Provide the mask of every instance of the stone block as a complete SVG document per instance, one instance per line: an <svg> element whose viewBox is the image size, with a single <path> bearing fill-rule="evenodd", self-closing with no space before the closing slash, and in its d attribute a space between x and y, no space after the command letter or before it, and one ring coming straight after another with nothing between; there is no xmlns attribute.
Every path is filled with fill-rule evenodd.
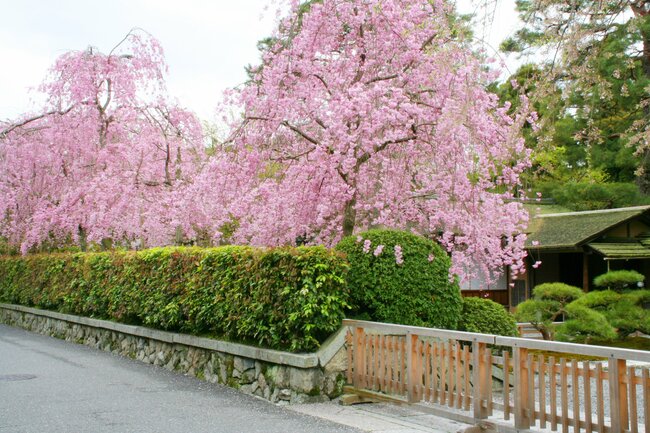
<svg viewBox="0 0 650 433"><path fill-rule="evenodd" d="M298 392L301 392L309 394L316 392L320 392L320 387L322 383L323 375L322 370L314 368L310 369L305 369L291 368L290 373L290 387Z"/></svg>
<svg viewBox="0 0 650 433"><path fill-rule="evenodd" d="M255 361L247 358L244 358L236 356L234 358L234 363L233 365L235 370L242 372L242 373L255 368Z"/></svg>
<svg viewBox="0 0 650 433"><path fill-rule="evenodd" d="M275 365L277 366L272 366L267 369L266 377L270 383L279 388L285 388L289 386L290 382L290 377L289 368L285 366L279 366Z"/></svg>
<svg viewBox="0 0 650 433"><path fill-rule="evenodd" d="M339 350L332 358L324 367L325 373L340 372L347 371L347 353L345 347L341 347Z"/></svg>

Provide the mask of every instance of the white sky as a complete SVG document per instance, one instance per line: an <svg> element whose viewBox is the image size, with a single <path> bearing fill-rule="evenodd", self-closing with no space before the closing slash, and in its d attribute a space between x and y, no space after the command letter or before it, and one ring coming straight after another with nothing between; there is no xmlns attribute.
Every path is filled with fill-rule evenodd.
<svg viewBox="0 0 650 433"><path fill-rule="evenodd" d="M257 41L271 34L275 22L273 10L264 10L270 0L110 0L0 0L2 23L0 27L0 119L9 120L32 108L34 92L28 91L41 82L50 66L59 55L71 50L82 50L91 45L106 53L134 27L143 28L159 40L164 50L169 68L167 80L169 94L204 119L210 119L224 89L242 84L246 78L244 66L258 61ZM514 10L514 0L487 0L491 14L495 3L494 20L485 30L490 44L496 48L501 40L510 34L517 25L517 16ZM483 11L486 0L459 0L460 11ZM483 25L476 27L477 37L483 37Z"/></svg>

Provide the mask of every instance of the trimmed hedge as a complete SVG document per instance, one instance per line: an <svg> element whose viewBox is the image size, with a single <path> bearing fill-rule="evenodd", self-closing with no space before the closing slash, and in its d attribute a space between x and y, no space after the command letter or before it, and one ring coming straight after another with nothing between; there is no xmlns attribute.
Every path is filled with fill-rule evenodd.
<svg viewBox="0 0 650 433"><path fill-rule="evenodd" d="M491 300L477 297L464 297L462 313L458 325L458 330L468 332L517 337L519 336L517 325L513 316L501 305Z"/></svg>
<svg viewBox="0 0 650 433"><path fill-rule="evenodd" d="M211 335L241 342L253 342L266 347L294 351L311 351L340 326L349 299L344 279L349 265L341 255L321 247L258 249L239 245L207 249L191 248L159 248L136 252L117 252L38 255L0 258L0 301L76 314L202 335Z"/></svg>
<svg viewBox="0 0 650 433"><path fill-rule="evenodd" d="M392 323L440 328L455 329L462 309L462 299L457 281L449 278L450 259L446 252L437 244L429 239L407 232L392 230L370 230L343 239L335 248L346 253L350 264L348 279L352 309L351 315L363 319ZM402 260L400 264L397 259L399 255Z"/></svg>

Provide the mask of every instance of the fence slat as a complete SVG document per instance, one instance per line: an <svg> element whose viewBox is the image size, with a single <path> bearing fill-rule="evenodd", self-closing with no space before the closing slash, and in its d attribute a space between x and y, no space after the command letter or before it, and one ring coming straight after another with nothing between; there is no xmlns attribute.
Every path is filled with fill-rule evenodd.
<svg viewBox="0 0 650 433"><path fill-rule="evenodd" d="M415 383L417 387L416 394L416 401L421 401L424 397L423 374L423 365L424 367L423 358L423 342L418 338L416 341L416 360Z"/></svg>
<svg viewBox="0 0 650 433"><path fill-rule="evenodd" d="M489 349L485 351L486 353L486 357L487 379L487 388L485 393L487 404L487 410L488 416L493 416L493 393L492 391L493 387L493 383L492 366L493 362L491 349L490 351Z"/></svg>
<svg viewBox="0 0 650 433"><path fill-rule="evenodd" d="M561 419L562 429L563 433L568 433L569 429L568 414L568 383L567 376L566 361L564 358L560 358L560 368L561 390Z"/></svg>
<svg viewBox="0 0 650 433"><path fill-rule="evenodd" d="M643 376L641 384L641 389L643 389L643 418L645 421L645 433L650 433L650 373L648 369L644 367L643 372Z"/></svg>
<svg viewBox="0 0 650 433"><path fill-rule="evenodd" d="M629 407L630 411L629 415L630 429L631 433L638 433L637 401L636 398L636 380L635 371L634 367L628 367L628 373L627 377L628 379Z"/></svg>
<svg viewBox="0 0 650 433"><path fill-rule="evenodd" d="M528 398L528 402L529 418L532 426L535 422L535 378L534 359L533 355L529 354L528 353L526 363L527 361Z"/></svg>
<svg viewBox="0 0 650 433"><path fill-rule="evenodd" d="M354 349L352 332L348 329L346 334L347 354L347 383L353 384L353 356L352 354Z"/></svg>
<svg viewBox="0 0 650 433"><path fill-rule="evenodd" d="M596 372L597 406L598 433L604 433L604 410L603 387L603 383L602 364L598 363L596 366Z"/></svg>
<svg viewBox="0 0 650 433"><path fill-rule="evenodd" d="M509 421L510 417L510 385L509 381L510 377L510 367L509 352L504 350L503 358L504 390L504 419Z"/></svg>
<svg viewBox="0 0 650 433"><path fill-rule="evenodd" d="M531 418L529 412L530 404L529 381L528 377L529 371L527 367L528 349L519 347L514 347L514 360L515 388L514 399L515 429L528 429L531 425Z"/></svg>
<svg viewBox="0 0 650 433"><path fill-rule="evenodd" d="M362 345L364 332L363 328L355 328L354 337L354 360L355 362L353 383L355 387L363 387L363 383L361 381L364 356L363 355Z"/></svg>
<svg viewBox="0 0 650 433"><path fill-rule="evenodd" d="M372 360L371 349L371 345L372 335L364 334L364 352L363 375L363 380L364 387L372 387L372 382L370 376L371 364Z"/></svg>
<svg viewBox="0 0 650 433"><path fill-rule="evenodd" d="M462 355L462 350L459 343L456 343L456 409L461 409L463 401L463 393L461 392L463 384Z"/></svg>
<svg viewBox="0 0 650 433"><path fill-rule="evenodd" d="M387 374L387 369L386 360L387 362L386 353L387 352L386 345L386 335L381 335L379 343L380 351L380 381L379 379L380 385L380 392L387 392L386 380Z"/></svg>
<svg viewBox="0 0 650 433"><path fill-rule="evenodd" d="M448 357L447 361L448 367L448 392L447 396L448 396L447 404L449 407L453 407L454 395L454 371L453 364L454 366L453 351L453 343L450 339L448 342Z"/></svg>
<svg viewBox="0 0 650 433"><path fill-rule="evenodd" d="M440 385L439 404L444 405L446 401L447 392L446 385L446 380L447 374L446 372L447 366L445 354L446 354L446 349L445 351L446 345L442 342L440 342L439 352L440 370Z"/></svg>
<svg viewBox="0 0 650 433"><path fill-rule="evenodd" d="M432 400L434 403L438 403L440 394L439 387L439 375L438 371L442 368L439 359L438 355L439 347L438 342L434 342L432 349L432 381L433 393Z"/></svg>
<svg viewBox="0 0 650 433"><path fill-rule="evenodd" d="M401 391L404 395L407 391L407 382L408 384L407 371L408 367L407 360L407 343L408 337L403 337L405 338L400 338L401 358Z"/></svg>
<svg viewBox="0 0 650 433"><path fill-rule="evenodd" d="M574 433L580 433L580 416L579 393L579 385L578 362L576 359L572 359L571 367L572 383L573 405Z"/></svg>
<svg viewBox="0 0 650 433"><path fill-rule="evenodd" d="M551 410L551 427L552 431L557 431L557 422L558 418L557 413L557 370L555 361L555 357L551 356L549 359L550 375L550 396Z"/></svg>
<svg viewBox="0 0 650 433"><path fill-rule="evenodd" d="M487 383L487 375L491 374L484 362L484 353L487 347L485 343L479 342L476 340L472 342L472 358L474 367L472 375L473 391L473 405L474 419L478 420L487 418L487 408L483 406Z"/></svg>
<svg viewBox="0 0 650 433"><path fill-rule="evenodd" d="M469 411L470 407L470 360L469 346L465 345L463 349L463 364L464 386L464 406L463 408L465 411Z"/></svg>
<svg viewBox="0 0 650 433"><path fill-rule="evenodd" d="M587 361L583 361L583 384L584 394L583 392L585 411L585 429L586 433L592 433L592 423L591 400L591 384L590 363Z"/></svg>
<svg viewBox="0 0 650 433"><path fill-rule="evenodd" d="M431 382L432 384L431 377L432 376L431 369L431 346L430 342L425 342L424 359L424 379L425 393L424 398L427 402L431 400Z"/></svg>
<svg viewBox="0 0 650 433"><path fill-rule="evenodd" d="M610 358L608 364L608 373L610 396L610 406L611 428L611 433L623 433L628 427L628 410L626 386L624 382L624 378L626 370L626 360L618 360L614 358Z"/></svg>
<svg viewBox="0 0 650 433"><path fill-rule="evenodd" d="M546 403L545 368L545 359L543 353L538 356L538 393L539 409L540 407L539 414L540 426L543 430L546 425Z"/></svg>
<svg viewBox="0 0 650 433"><path fill-rule="evenodd" d="M407 399L409 403L415 402L415 394L416 390L415 379L415 368L416 356L415 352L416 348L415 345L417 336L409 333L406 338L406 371L407 393Z"/></svg>

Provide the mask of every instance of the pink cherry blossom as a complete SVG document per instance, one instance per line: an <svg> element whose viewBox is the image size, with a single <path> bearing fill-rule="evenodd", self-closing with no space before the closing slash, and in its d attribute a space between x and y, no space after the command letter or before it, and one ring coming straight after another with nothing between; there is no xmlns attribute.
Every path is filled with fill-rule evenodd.
<svg viewBox="0 0 650 433"><path fill-rule="evenodd" d="M10 123L0 123L0 214L3 218L0 233L24 252L41 243L72 239L79 243L96 242L109 238L118 244L157 245L172 242L176 230L173 207L178 205L177 189L193 179L203 152L201 126L195 116L167 99L163 77L166 70L162 49L156 39L133 31L107 55L94 48L66 53L57 59L40 89L48 99L40 111L25 115Z"/></svg>
<svg viewBox="0 0 650 433"><path fill-rule="evenodd" d="M520 173L529 166L529 155L520 132L527 119L527 101L522 97L522 111L511 115L486 88L493 76L450 23L451 5L427 0L327 1L312 2L307 11L296 2L290 2L290 13L282 19L278 30L248 84L229 93L224 111L242 110L241 120L235 119L227 144L229 155L261 162L248 190L240 190L225 206L238 222L233 241L258 245L290 244L306 233L311 243L336 244L341 237L375 226L407 228L431 237L442 244L453 256L452 272L467 277L473 268L488 276L501 272L505 265L521 267L524 254L525 229L528 215L520 203L511 200L520 187ZM245 183L242 174L234 173L234 181Z"/></svg>
<svg viewBox="0 0 650 433"><path fill-rule="evenodd" d="M402 249L400 245L395 245L394 248L394 253L397 266L403 264L404 261L403 260Z"/></svg>

